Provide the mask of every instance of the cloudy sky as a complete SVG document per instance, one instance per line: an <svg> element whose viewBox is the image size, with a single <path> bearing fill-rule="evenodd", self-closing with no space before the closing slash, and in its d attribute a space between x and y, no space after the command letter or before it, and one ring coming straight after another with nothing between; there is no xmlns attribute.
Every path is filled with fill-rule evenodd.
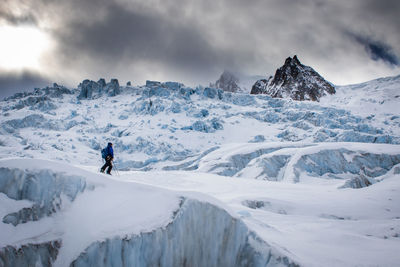
<svg viewBox="0 0 400 267"><path fill-rule="evenodd" d="M1 0L0 8L0 97L14 92L46 85L54 82L75 88L82 79L118 78L123 85L128 81L141 86L146 80L179 81L191 86L215 81L225 69L246 75L272 75L288 56L298 55L301 62L312 67L330 82L338 85L362 82L376 78L400 74L400 1L393 0L186 0L7 0Z"/></svg>

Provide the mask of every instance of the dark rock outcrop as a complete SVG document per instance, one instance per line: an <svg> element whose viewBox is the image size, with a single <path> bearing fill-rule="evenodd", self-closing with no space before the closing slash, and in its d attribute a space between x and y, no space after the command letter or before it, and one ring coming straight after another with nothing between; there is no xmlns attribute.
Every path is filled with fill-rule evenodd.
<svg viewBox="0 0 400 267"><path fill-rule="evenodd" d="M216 87L228 92L236 92L240 90L240 88L238 85L239 79L232 73L228 71L224 71L221 75L219 79L216 81L215 86Z"/></svg>
<svg viewBox="0 0 400 267"><path fill-rule="evenodd" d="M258 80L252 87L251 94L266 94L278 98L291 98L295 100L306 100L319 101L319 98L327 94L335 94L335 88L312 68L301 64L296 55L293 58L289 57L285 60L285 64L277 70L274 77L270 77L267 79Z"/></svg>

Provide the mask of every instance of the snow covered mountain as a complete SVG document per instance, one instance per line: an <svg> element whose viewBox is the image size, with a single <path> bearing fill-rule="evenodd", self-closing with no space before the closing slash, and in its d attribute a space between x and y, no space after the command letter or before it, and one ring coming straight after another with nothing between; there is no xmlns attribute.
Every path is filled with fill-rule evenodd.
<svg viewBox="0 0 400 267"><path fill-rule="evenodd" d="M335 88L315 71L313 68L301 64L296 55L293 58L289 57L286 59L284 65L278 69L276 71L275 75L265 79L258 80L252 87L251 94L266 94L273 97L286 98L291 98L295 100L307 100L318 101L322 96L335 93Z"/></svg>
<svg viewBox="0 0 400 267"><path fill-rule="evenodd" d="M74 90L58 85L15 95L0 102L0 219L0 266L124 266L365 266L369 265L394 266L399 262L400 226L400 111L397 107L400 103L400 76L380 79L357 85L338 87L335 95L322 96L319 102L308 102L231 92L209 87L190 88L180 83L148 81L143 87L120 86L117 80L84 81ZM109 177L99 173L101 162L100 151L109 141L114 143L115 159L114 176Z"/></svg>

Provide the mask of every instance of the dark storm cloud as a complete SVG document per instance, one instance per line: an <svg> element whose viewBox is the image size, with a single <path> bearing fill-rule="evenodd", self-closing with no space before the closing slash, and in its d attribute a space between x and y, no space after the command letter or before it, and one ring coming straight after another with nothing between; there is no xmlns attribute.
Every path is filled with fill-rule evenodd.
<svg viewBox="0 0 400 267"><path fill-rule="evenodd" d="M54 33L58 41L59 50L67 64L72 63L81 56L89 57L98 64L104 64L104 68L112 68L125 62L146 61L162 65L168 68L177 69L183 72L191 72L195 74L202 71L211 70L217 66L232 64L232 58L212 45L212 41L206 38L200 28L190 23L190 21L179 20L166 16L162 16L158 13L144 12L133 9L129 9L115 2L107 2L102 19L95 23L88 23L85 18L81 20L77 19L68 22L63 29L59 29Z"/></svg>
<svg viewBox="0 0 400 267"><path fill-rule="evenodd" d="M379 60L383 60L386 63L393 65L399 65L399 61L397 56L393 53L393 49L388 45L382 42L370 39L370 38L359 36L355 36L355 38L360 44L364 46L366 52L370 55L371 59L375 60L375 61Z"/></svg>
<svg viewBox="0 0 400 267"><path fill-rule="evenodd" d="M365 14L372 15L372 18L370 17L367 19L373 19L374 21L378 21L378 20L387 24L390 24L394 26L400 26L400 18L399 14L400 8L400 1L396 0L367 0L363 1L360 1L360 12L365 12Z"/></svg>
<svg viewBox="0 0 400 267"><path fill-rule="evenodd" d="M285 58L297 54L302 62L315 68L329 80L335 83L359 82L374 78L370 75L391 75L399 68L400 36L398 32L400 25L400 1L388 0L231 0L206 0L198 1L176 0L39 0L6 0L5 4L20 2L21 12L0 12L0 16L9 23L17 24L24 21L33 23L50 35L56 48L48 54L43 69L50 77L66 77L61 83L77 84L84 78L96 79L105 76L142 82L146 79L169 79L192 84L215 82L224 69L255 75L261 74L270 75L283 63Z"/></svg>
<svg viewBox="0 0 400 267"><path fill-rule="evenodd" d="M0 99L14 94L15 92L32 91L32 89L38 87L40 88L49 85L50 83L48 80L39 74L32 72L27 71L20 73L11 72L5 73L0 73Z"/></svg>

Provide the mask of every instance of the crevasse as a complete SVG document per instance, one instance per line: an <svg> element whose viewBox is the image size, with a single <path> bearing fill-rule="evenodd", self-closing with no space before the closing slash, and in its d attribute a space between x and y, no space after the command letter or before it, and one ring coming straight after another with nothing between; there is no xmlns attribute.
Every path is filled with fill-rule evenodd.
<svg viewBox="0 0 400 267"><path fill-rule="evenodd" d="M245 224L240 220L232 217L225 211L213 205L195 200L185 199L172 222L164 228L132 236L116 237L93 243L72 262L71 266L77 267L84 266L298 266L294 262L260 239L254 233L249 231Z"/></svg>

